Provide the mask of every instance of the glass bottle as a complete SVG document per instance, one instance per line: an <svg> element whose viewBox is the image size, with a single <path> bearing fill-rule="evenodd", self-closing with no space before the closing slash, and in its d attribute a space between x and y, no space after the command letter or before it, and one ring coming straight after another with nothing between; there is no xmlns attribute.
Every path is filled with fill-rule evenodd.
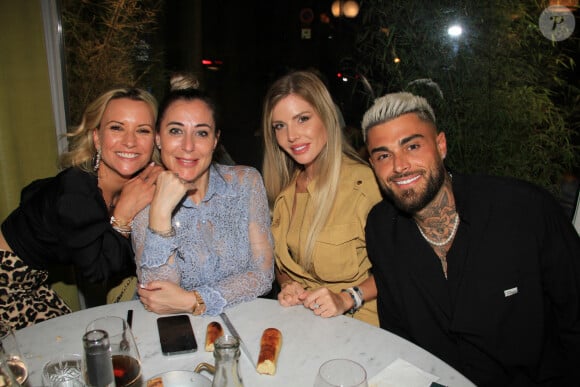
<svg viewBox="0 0 580 387"><path fill-rule="evenodd" d="M218 338L214 343L215 373L213 380L212 387L244 387L238 371L238 365L240 354L239 341L236 337L229 335L225 335Z"/></svg>
<svg viewBox="0 0 580 387"><path fill-rule="evenodd" d="M115 383L110 344L108 334L105 330L97 330L87 331L83 337L84 357L85 381L87 386L92 387L114 387Z"/></svg>

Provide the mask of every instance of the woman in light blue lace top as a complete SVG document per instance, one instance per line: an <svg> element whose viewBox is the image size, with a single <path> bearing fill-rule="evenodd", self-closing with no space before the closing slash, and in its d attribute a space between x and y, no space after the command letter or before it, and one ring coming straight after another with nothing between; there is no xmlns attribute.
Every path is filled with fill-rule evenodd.
<svg viewBox="0 0 580 387"><path fill-rule="evenodd" d="M162 314L187 312L214 315L221 313L225 307L253 299L268 292L273 282L273 245L270 229L270 218L265 190L261 176L254 168L243 166L224 166L211 161L220 134L215 125L215 106L206 95L195 89L171 90L160 107L157 128L157 144L160 148L162 161L167 169L157 178L155 195L150 205L135 217L133 225L133 239L140 285L138 294L146 309Z"/></svg>

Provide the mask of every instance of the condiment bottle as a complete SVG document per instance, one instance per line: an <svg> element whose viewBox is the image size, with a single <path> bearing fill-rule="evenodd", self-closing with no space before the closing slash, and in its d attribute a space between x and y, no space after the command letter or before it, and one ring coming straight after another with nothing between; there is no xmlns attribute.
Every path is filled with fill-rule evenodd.
<svg viewBox="0 0 580 387"><path fill-rule="evenodd" d="M229 335L225 335L218 338L214 343L215 373L213 380L212 387L244 387L238 371L238 365L240 354L239 341L236 337Z"/></svg>
<svg viewBox="0 0 580 387"><path fill-rule="evenodd" d="M85 379L86 385L90 387L114 387L115 385L111 351L108 333L103 330L91 330L83 336L84 357Z"/></svg>

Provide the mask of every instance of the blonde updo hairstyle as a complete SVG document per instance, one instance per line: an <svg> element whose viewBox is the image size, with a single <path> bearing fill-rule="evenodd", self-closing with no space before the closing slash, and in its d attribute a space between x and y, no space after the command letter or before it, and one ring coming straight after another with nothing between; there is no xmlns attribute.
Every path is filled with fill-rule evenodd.
<svg viewBox="0 0 580 387"><path fill-rule="evenodd" d="M89 104L83 113L80 125L72 132L66 135L69 139L69 151L63 154L60 158L60 168L77 167L89 173L94 173L93 162L97 152L93 137L93 130L99 128L101 120L109 102L113 100L122 99L127 99L145 102L151 109L156 120L157 114L157 100L148 92L138 88L116 88L108 91L102 94ZM159 152L154 146L152 160L159 161Z"/></svg>

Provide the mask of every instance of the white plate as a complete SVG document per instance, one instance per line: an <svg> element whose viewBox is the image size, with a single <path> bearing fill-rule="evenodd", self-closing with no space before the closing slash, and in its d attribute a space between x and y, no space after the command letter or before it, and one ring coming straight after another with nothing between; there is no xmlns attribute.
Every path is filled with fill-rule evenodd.
<svg viewBox="0 0 580 387"><path fill-rule="evenodd" d="M153 380L157 378L161 378L163 382L163 387L211 387L212 383L209 379L204 376L192 371L170 371L159 374L148 380L146 386L148 387L150 386L161 387L161 385L157 386L157 385L150 384Z"/></svg>

